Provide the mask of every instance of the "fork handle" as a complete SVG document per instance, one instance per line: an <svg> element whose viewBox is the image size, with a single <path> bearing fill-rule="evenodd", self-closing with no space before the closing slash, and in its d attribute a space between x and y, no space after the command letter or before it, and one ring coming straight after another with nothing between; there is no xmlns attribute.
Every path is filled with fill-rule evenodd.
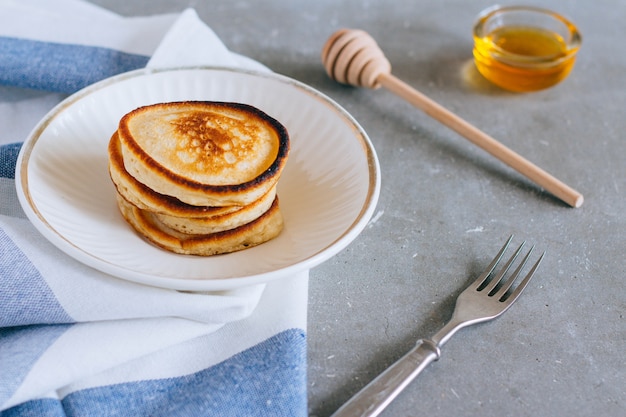
<svg viewBox="0 0 626 417"><path fill-rule="evenodd" d="M433 341L421 339L417 342L416 346L383 372L354 396L334 413L331 417L364 416L371 417L378 416L409 383L417 377L426 366L440 357L440 349Z"/></svg>

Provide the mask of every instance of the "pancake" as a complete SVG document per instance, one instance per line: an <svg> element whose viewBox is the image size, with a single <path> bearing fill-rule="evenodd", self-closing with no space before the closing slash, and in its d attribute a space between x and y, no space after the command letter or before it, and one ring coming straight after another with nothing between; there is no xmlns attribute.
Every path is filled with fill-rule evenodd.
<svg viewBox="0 0 626 417"><path fill-rule="evenodd" d="M222 207L206 206L196 206L185 203L176 198L158 193L138 181L125 170L120 144L117 132L115 132L111 138L108 146L109 160L109 174L119 194L138 208L173 217L205 217L222 216L239 211L244 207L241 206L226 206Z"/></svg>
<svg viewBox="0 0 626 417"><path fill-rule="evenodd" d="M286 163L290 145L288 133L283 125L260 110L246 104L190 101L155 104L139 108L126 114L120 121L117 132L119 137L124 169L138 181L157 193L173 197L187 204L197 206L241 206L250 204L259 199L275 186Z"/></svg>
<svg viewBox="0 0 626 417"><path fill-rule="evenodd" d="M276 195L276 186L273 186L264 196L252 203L241 207L237 206L237 210L225 213L208 215L197 217L181 217L164 214L155 213L154 216L165 225L181 233L194 234L208 234L235 228L252 221L259 217L271 207ZM221 208L215 208L216 210Z"/></svg>
<svg viewBox="0 0 626 417"><path fill-rule="evenodd" d="M271 207L262 215L251 222L233 229L209 234L190 234L182 233L165 226L153 213L137 208L117 193L118 206L125 220L142 236L154 244L169 251L180 254L205 256L229 253L253 247L268 241L279 235L283 227L283 218L279 208L278 198L275 197Z"/></svg>

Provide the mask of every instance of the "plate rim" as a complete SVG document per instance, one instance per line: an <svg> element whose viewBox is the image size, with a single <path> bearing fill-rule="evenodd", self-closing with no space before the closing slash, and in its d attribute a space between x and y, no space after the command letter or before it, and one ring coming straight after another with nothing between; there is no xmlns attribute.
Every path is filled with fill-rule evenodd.
<svg viewBox="0 0 626 417"><path fill-rule="evenodd" d="M380 165L374 147L367 133L354 117L333 99L316 89L302 82L281 74L263 69L237 68L225 66L180 66L164 68L143 68L123 73L107 78L82 89L67 97L51 109L34 127L24 141L18 155L15 181L19 202L28 218L41 235L67 255L76 260L101 272L123 280L164 288L179 290L202 291L228 290L267 282L309 270L329 259L347 247L363 230L371 218L378 202L381 185ZM350 225L336 238L319 250L297 262L274 270L236 277L202 279L194 278L167 278L129 269L96 256L77 245L53 227L39 210L30 191L28 183L28 169L32 154L39 140L49 125L75 103L94 93L124 81L160 73L172 73L181 71L220 72L243 74L254 77L268 78L295 87L331 106L333 111L346 120L359 133L355 136L362 142L367 163L369 182L365 200L358 214ZM107 264L110 268L102 270L102 263Z"/></svg>

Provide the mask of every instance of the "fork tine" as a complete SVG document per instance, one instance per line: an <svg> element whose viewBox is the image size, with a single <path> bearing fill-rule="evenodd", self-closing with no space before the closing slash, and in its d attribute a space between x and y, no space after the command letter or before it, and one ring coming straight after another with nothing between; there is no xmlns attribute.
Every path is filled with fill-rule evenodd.
<svg viewBox="0 0 626 417"><path fill-rule="evenodd" d="M488 295L493 295L491 294L503 278L519 255L525 244L523 241L518 248L497 275L497 276L493 278L489 284L484 288L480 291L485 291Z"/></svg>
<svg viewBox="0 0 626 417"><path fill-rule="evenodd" d="M497 292L493 294L494 298L503 301L505 296L507 292L512 286L526 264L532 253L534 249L534 244L528 252L514 272L503 285L501 285Z"/></svg>
<svg viewBox="0 0 626 417"><path fill-rule="evenodd" d="M515 302L532 278L534 274L538 268L545 255L545 250L533 266L527 275L511 294L504 302L510 306L511 304Z"/></svg>
<svg viewBox="0 0 626 417"><path fill-rule="evenodd" d="M503 255L504 254L513 238L513 235L511 235L497 254L484 272L468 287L472 289L476 290L484 284L484 283L493 272L497 265L500 261Z"/></svg>

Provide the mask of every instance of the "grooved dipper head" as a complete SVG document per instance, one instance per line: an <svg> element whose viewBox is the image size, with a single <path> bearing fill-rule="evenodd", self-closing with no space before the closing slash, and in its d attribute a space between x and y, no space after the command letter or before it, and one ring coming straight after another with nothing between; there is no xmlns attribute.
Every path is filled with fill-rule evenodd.
<svg viewBox="0 0 626 417"><path fill-rule="evenodd" d="M376 42L371 36L362 30L348 29L341 29L333 34L324 45L321 56L323 64L328 75L333 79L341 83L359 87L376 88L380 86L377 80L381 74L390 74L391 66Z"/></svg>

